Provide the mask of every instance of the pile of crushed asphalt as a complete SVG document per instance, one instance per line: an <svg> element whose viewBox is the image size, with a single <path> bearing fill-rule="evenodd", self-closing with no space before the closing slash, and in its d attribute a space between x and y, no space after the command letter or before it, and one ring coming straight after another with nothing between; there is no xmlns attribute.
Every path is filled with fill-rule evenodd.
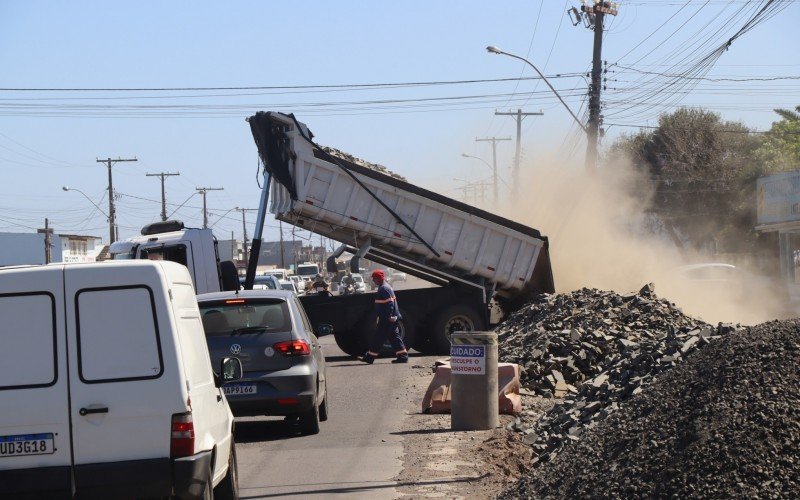
<svg viewBox="0 0 800 500"><path fill-rule="evenodd" d="M406 179L402 176L393 172L383 165L372 163L345 152L332 147L325 146L321 148L327 153L355 164L390 176L399 180L406 181Z"/></svg>
<svg viewBox="0 0 800 500"><path fill-rule="evenodd" d="M641 349L639 343L672 339L674 343L694 336L707 337L712 329L708 324L685 315L673 304L654 295L654 287L651 283L636 293L621 295L611 292L585 288L568 294L542 295L513 314L496 329L500 342L499 356L502 361L520 364L525 370L522 380L523 385L540 395L561 397L577 392L576 386L595 377L619 358ZM672 363L680 359L682 346L669 345L664 351L663 363Z"/></svg>
<svg viewBox="0 0 800 500"><path fill-rule="evenodd" d="M547 397L564 398L536 422L529 422L521 417L508 427L523 434L522 440L534 448L534 464L551 460L567 445L580 441L582 434L619 409L624 402L645 390L663 373L671 369L698 349L735 330L733 326L720 324L714 327L685 315L674 304L655 296L652 285L647 285L635 294L624 295L591 289L583 289L567 294L541 297L513 315L499 327L501 361L518 363L524 367L523 386Z"/></svg>
<svg viewBox="0 0 800 500"><path fill-rule="evenodd" d="M645 390L619 405L619 410L580 434L574 442L551 460L532 467L528 474L499 498L584 497L744 497L795 498L800 490L800 333L800 320L771 322L731 332L690 353L682 363L664 372Z"/></svg>

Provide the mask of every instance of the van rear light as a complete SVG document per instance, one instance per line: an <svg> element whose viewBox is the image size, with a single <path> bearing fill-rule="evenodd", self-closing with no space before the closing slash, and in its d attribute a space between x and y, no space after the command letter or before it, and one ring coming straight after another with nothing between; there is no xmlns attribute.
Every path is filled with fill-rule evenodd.
<svg viewBox="0 0 800 500"><path fill-rule="evenodd" d="M171 458L177 458L190 456L194 454L194 447L195 435L191 411L186 413L172 414L170 453Z"/></svg>
<svg viewBox="0 0 800 500"><path fill-rule="evenodd" d="M298 356L309 355L311 351L310 350L309 344L301 340L296 340L292 341L287 341L274 344L274 349L280 353L287 356Z"/></svg>

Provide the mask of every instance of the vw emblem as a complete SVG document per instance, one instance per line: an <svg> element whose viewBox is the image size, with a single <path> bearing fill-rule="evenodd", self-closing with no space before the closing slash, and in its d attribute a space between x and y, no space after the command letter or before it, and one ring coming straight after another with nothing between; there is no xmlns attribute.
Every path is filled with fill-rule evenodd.
<svg viewBox="0 0 800 500"><path fill-rule="evenodd" d="M230 352L235 355L236 355L240 354L241 350L241 345L239 344L232 344L230 348Z"/></svg>

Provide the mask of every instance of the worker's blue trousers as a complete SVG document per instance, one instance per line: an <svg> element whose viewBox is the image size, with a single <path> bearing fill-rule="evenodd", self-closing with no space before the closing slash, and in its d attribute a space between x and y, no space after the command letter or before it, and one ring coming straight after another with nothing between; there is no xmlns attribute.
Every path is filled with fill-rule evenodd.
<svg viewBox="0 0 800 500"><path fill-rule="evenodd" d="M372 337L369 348L370 352L376 354L380 353L382 347L388 338L393 348L396 355L407 355L407 350L401 337L400 325L399 321L394 323L382 322L378 323Z"/></svg>

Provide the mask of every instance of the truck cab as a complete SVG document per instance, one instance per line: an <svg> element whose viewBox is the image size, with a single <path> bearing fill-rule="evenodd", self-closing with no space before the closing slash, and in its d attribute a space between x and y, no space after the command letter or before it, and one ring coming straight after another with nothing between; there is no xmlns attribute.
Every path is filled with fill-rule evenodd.
<svg viewBox="0 0 800 500"><path fill-rule="evenodd" d="M181 221L165 221L148 225L143 228L140 236L113 243L109 250L112 260L143 259L158 261L164 260L180 263L189 269L197 294L208 293L238 289L235 267L232 262L220 262L216 240L211 229L186 228ZM229 276L232 267L233 277Z"/></svg>

